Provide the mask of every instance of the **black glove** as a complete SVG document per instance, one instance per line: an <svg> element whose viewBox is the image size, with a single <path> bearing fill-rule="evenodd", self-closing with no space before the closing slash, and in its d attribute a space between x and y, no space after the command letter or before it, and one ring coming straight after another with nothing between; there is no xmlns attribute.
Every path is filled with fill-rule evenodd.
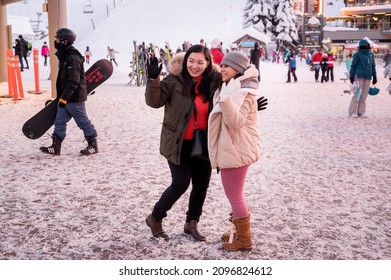
<svg viewBox="0 0 391 280"><path fill-rule="evenodd" d="M353 84L354 82L354 77L350 77L349 80L350 78L350 83Z"/></svg>
<svg viewBox="0 0 391 280"><path fill-rule="evenodd" d="M377 77L373 77L372 82L372 83L374 86L377 82Z"/></svg>
<svg viewBox="0 0 391 280"><path fill-rule="evenodd" d="M266 109L266 105L268 105L268 99L263 96L261 97L258 99L257 98L258 106L258 111L264 110Z"/></svg>
<svg viewBox="0 0 391 280"><path fill-rule="evenodd" d="M162 62L159 67L159 62L157 58L155 57L150 58L152 59L147 60L147 72L148 78L153 79L154 79L158 78L162 69Z"/></svg>
<svg viewBox="0 0 391 280"><path fill-rule="evenodd" d="M58 105L60 108L64 108L67 103L67 101L61 98L60 97L58 104Z"/></svg>

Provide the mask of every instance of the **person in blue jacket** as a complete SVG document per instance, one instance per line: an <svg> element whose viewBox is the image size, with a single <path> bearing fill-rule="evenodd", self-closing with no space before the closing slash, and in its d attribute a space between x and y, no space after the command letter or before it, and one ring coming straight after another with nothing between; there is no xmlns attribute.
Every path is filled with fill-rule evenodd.
<svg viewBox="0 0 391 280"><path fill-rule="evenodd" d="M294 79L294 82L297 82L296 69L296 54L294 50L290 51L286 58L285 63L288 63L288 71L286 84L291 82L291 73Z"/></svg>
<svg viewBox="0 0 391 280"><path fill-rule="evenodd" d="M369 42L363 38L359 43L359 50L354 54L352 64L349 72L351 85L353 84L356 76L358 80L361 94L357 95L358 94L353 95L348 109L349 117L357 115L357 117L361 117L366 118L366 101L371 84L375 85L377 81L376 65L373 53L371 52L371 48Z"/></svg>

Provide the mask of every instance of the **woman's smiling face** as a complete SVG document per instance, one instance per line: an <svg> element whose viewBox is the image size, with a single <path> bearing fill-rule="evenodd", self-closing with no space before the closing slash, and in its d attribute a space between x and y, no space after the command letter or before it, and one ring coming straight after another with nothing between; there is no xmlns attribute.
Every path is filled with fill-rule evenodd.
<svg viewBox="0 0 391 280"><path fill-rule="evenodd" d="M206 56L202 53L198 53L194 52L189 55L187 62L187 69L189 73L193 78L200 77L208 66L208 62L205 57Z"/></svg>
<svg viewBox="0 0 391 280"><path fill-rule="evenodd" d="M237 71L233 68L227 65L223 64L221 66L221 73L223 82L227 82L232 78L236 77L237 76L239 72Z"/></svg>

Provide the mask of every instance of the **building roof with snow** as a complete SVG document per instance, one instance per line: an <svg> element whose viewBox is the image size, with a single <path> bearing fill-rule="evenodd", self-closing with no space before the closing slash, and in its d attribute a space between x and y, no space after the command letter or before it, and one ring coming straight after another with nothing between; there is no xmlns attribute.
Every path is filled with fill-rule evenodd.
<svg viewBox="0 0 391 280"><path fill-rule="evenodd" d="M263 45L268 45L271 41L271 40L267 35L260 32L254 28L250 27L242 30L236 37L237 39L233 43L239 45L237 46L246 47L253 47L254 42L257 41ZM248 46L247 44L246 42L248 42Z"/></svg>

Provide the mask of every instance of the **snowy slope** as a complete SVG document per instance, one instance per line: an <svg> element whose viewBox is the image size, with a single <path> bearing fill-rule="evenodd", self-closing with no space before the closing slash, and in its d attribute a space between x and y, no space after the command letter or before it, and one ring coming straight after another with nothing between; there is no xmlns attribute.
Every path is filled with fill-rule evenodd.
<svg viewBox="0 0 391 280"><path fill-rule="evenodd" d="M94 14L83 14L83 6L90 3L90 1L67 0L68 26L78 34L76 45L84 49L86 45L91 45L92 49L97 49L97 44L103 44L105 51L108 44L112 45L120 51L125 53L132 45L132 41L136 40L140 42L153 43L159 46L164 46L165 41L169 41L171 46L174 50L185 41L189 41L194 44L203 38L207 43L218 37L227 46L236 39L235 35L242 29L242 17L245 0L234 0L226 1L222 0L212 1L205 0L191 1L171 0L167 1L153 0L148 1L138 0L95 0L91 1L94 9ZM7 13L28 16L32 19L36 19L36 13L42 11L42 0L29 0L26 5L22 2L7 6ZM47 14L43 13L41 18L44 26L47 21ZM35 45L41 46L42 40ZM93 25L93 21L95 25L95 31ZM109 14L107 18L107 9Z"/></svg>

